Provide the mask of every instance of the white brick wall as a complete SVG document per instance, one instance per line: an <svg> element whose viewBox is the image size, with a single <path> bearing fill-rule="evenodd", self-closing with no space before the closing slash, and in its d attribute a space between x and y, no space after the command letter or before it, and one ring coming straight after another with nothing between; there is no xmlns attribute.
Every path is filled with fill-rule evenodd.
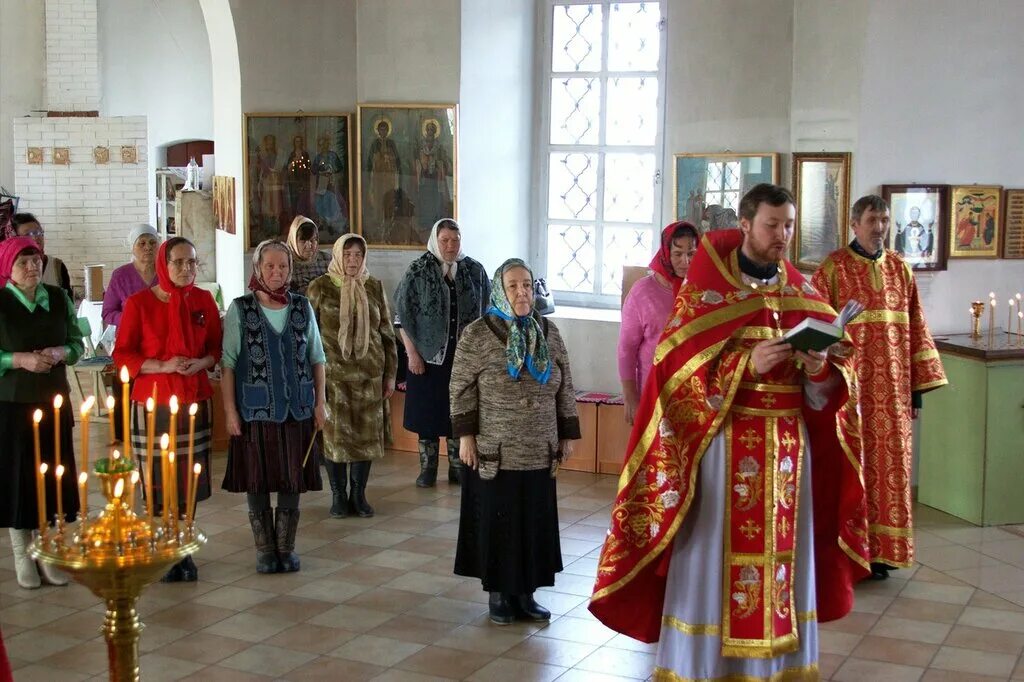
<svg viewBox="0 0 1024 682"><path fill-rule="evenodd" d="M45 104L48 111L99 111L101 94L99 75L99 59L97 17L97 0L46 0L45 20L46 26L45 39L46 59Z"/></svg>
<svg viewBox="0 0 1024 682"><path fill-rule="evenodd" d="M73 118L19 118L14 120L15 191L20 197L19 210L35 213L46 230L46 250L66 262L75 286L82 287L85 264L105 263L104 275L107 281L114 268L128 261L129 253L125 243L132 225L148 221L147 175L148 171L146 116L129 117ZM70 166L52 164L54 146L70 148ZM121 164L120 148L124 145L137 147L138 160L137 164ZM110 148L110 163L97 166L92 151L97 145ZM29 165L26 160L28 147L43 147L43 165Z"/></svg>

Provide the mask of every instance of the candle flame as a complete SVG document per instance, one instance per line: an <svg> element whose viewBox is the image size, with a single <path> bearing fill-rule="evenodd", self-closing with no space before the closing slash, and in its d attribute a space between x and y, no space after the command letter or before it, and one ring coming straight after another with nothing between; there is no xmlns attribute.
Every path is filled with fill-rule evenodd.
<svg viewBox="0 0 1024 682"><path fill-rule="evenodd" d="M198 411L198 404L196 403L192 403L189 408L189 415L195 417Z"/></svg>
<svg viewBox="0 0 1024 682"><path fill-rule="evenodd" d="M124 479L119 479L115 485L113 493L114 497L119 499L123 495L124 487Z"/></svg>
<svg viewBox="0 0 1024 682"><path fill-rule="evenodd" d="M175 454L173 451L168 453L168 460L169 464L173 465L175 460Z"/></svg>
<svg viewBox="0 0 1024 682"><path fill-rule="evenodd" d="M155 403L152 397L146 400L146 411L149 413L153 412L155 408Z"/></svg>
<svg viewBox="0 0 1024 682"><path fill-rule="evenodd" d="M43 417L43 413L41 409L36 409L33 414L33 422L37 425L41 422Z"/></svg>
<svg viewBox="0 0 1024 682"><path fill-rule="evenodd" d="M118 450L114 450L112 454L112 458L115 462L116 461L121 457L120 453Z"/></svg>
<svg viewBox="0 0 1024 682"><path fill-rule="evenodd" d="M1009 299L1008 304L1011 308L1014 305L1015 299Z"/></svg>
<svg viewBox="0 0 1024 682"><path fill-rule="evenodd" d="M1024 312L1018 312L1018 317L1020 318L1024 318Z"/></svg>
<svg viewBox="0 0 1024 682"><path fill-rule="evenodd" d="M170 399L170 410L171 414L177 414L179 409L179 402L177 396L172 395Z"/></svg>
<svg viewBox="0 0 1024 682"><path fill-rule="evenodd" d="M55 470L56 477L59 479L62 477L65 471L65 467L62 465L58 465Z"/></svg>
<svg viewBox="0 0 1024 682"><path fill-rule="evenodd" d="M86 472L82 472L81 474L80 472L78 479L79 485L85 485L88 479L88 475Z"/></svg>
<svg viewBox="0 0 1024 682"><path fill-rule="evenodd" d="M997 304L995 299L993 298L990 302L992 307L995 308Z"/></svg>
<svg viewBox="0 0 1024 682"><path fill-rule="evenodd" d="M81 404L81 413L84 419L92 409L95 403L95 396L90 396Z"/></svg>
<svg viewBox="0 0 1024 682"><path fill-rule="evenodd" d="M108 395L105 401L106 406L108 410L113 410L115 406L115 399L113 395Z"/></svg>
<svg viewBox="0 0 1024 682"><path fill-rule="evenodd" d="M198 463L196 463L193 468L194 473L198 475L199 474L201 473L202 469L202 465Z"/></svg>
<svg viewBox="0 0 1024 682"><path fill-rule="evenodd" d="M161 437L160 442L160 446L162 450L166 450L169 446L170 438L168 434L164 433Z"/></svg>
<svg viewBox="0 0 1024 682"><path fill-rule="evenodd" d="M1015 296L1015 297L1018 302L1021 301L1022 297L1021 293L1018 292Z"/></svg>
<svg viewBox="0 0 1024 682"><path fill-rule="evenodd" d="M133 470L130 478L132 485L133 485L137 484L140 479L140 477L139 473L136 469L134 472Z"/></svg>
<svg viewBox="0 0 1024 682"><path fill-rule="evenodd" d="M122 366L120 373L120 381L124 384L129 383L130 375L127 366Z"/></svg>
<svg viewBox="0 0 1024 682"><path fill-rule="evenodd" d="M989 297L991 298L995 298L995 293L993 292L989 292Z"/></svg>
<svg viewBox="0 0 1024 682"><path fill-rule="evenodd" d="M63 404L63 396L59 394L56 394L53 400L53 404L54 408L59 410Z"/></svg>
<svg viewBox="0 0 1024 682"><path fill-rule="evenodd" d="M44 475L47 473L48 469L48 464L44 462L40 466L40 474Z"/></svg>

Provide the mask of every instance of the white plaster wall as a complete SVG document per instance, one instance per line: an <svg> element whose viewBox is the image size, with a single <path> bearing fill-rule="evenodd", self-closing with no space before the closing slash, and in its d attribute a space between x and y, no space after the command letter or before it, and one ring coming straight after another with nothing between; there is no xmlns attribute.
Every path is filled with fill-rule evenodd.
<svg viewBox="0 0 1024 682"><path fill-rule="evenodd" d="M148 221L155 226L156 196L155 169L166 165L166 147L182 140L213 139L212 79L209 42L199 0L98 0L98 18L102 96L99 111L105 116L146 115L148 123Z"/></svg>
<svg viewBox="0 0 1024 682"><path fill-rule="evenodd" d="M49 111L98 111L100 94L99 79L99 58L97 20L97 0L45 0L46 31L45 36L46 59L45 102Z"/></svg>
<svg viewBox="0 0 1024 682"><path fill-rule="evenodd" d="M469 143L459 146L459 217L469 251L491 273L508 257L529 258L529 229L531 218L532 163L534 147L533 114L536 87L534 63L535 45L543 42L534 36L537 13L536 0L461 0L461 37L460 138Z"/></svg>
<svg viewBox="0 0 1024 682"><path fill-rule="evenodd" d="M3 0L0 4L0 184L13 191L15 183L15 161L13 149L13 119L27 116L32 110L44 109L45 35L44 4L41 0Z"/></svg>

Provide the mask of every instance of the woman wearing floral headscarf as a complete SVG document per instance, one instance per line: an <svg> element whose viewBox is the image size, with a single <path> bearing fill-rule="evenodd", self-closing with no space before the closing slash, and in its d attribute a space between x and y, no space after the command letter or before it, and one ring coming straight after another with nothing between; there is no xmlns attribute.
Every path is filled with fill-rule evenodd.
<svg viewBox="0 0 1024 682"><path fill-rule="evenodd" d="M66 520L73 520L80 505L75 488L76 474L72 435L73 421L65 366L74 364L83 352L82 336L71 300L59 286L42 283L42 251L32 238L15 236L0 243L0 443L0 527L9 527L18 584L25 589L39 588L42 580L49 584L64 585L68 580L46 563L36 563L27 553L33 530L38 527L35 462L33 452L32 414L39 408L44 416L39 432L41 456L53 472L59 463L65 467L61 493ZM62 444L60 462L54 460L54 430L52 402L56 393L63 396L65 407L60 413L59 431ZM56 485L51 475L47 483L46 518L52 520L56 514Z"/></svg>
<svg viewBox="0 0 1024 682"><path fill-rule="evenodd" d="M195 498L200 501L211 497L210 458L212 427L212 388L206 372L220 359L222 332L218 306L210 293L194 285L199 263L194 245L184 237L173 237L160 246L155 260L157 284L130 296L125 303L117 333L113 356L116 368L126 366L134 383L131 391L132 409L131 445L143 477L146 469L147 421L146 400L156 395L155 433L160 434L170 431L170 398L176 397L180 409L170 450L179 453L187 452L189 443L189 406L197 403L194 440L194 460L203 466ZM190 556L171 568L164 582L197 581L197 569ZM179 500L185 500L186 483L193 473L187 471L187 458L179 456L176 460ZM154 460L152 486L155 510L162 509L163 499L161 468ZM161 457L158 448L153 454L154 458Z"/></svg>
<svg viewBox="0 0 1024 682"><path fill-rule="evenodd" d="M401 336L408 359L407 388L404 418L404 428L418 435L421 472L416 480L417 487L431 487L435 485L438 467L440 437L447 438L448 483L458 483L462 465L459 459L457 441L450 436L449 383L456 344L466 326L481 316L488 305L490 281L482 265L462 252L460 227L453 219L441 219L433 225L427 247L428 251L410 264L395 294L396 309L401 327Z"/></svg>
<svg viewBox="0 0 1024 682"><path fill-rule="evenodd" d="M562 571L555 477L560 462L571 455L572 441L580 438L580 429L566 348L554 323L533 311L533 274L521 259L510 259L500 266L494 276L487 315L466 327L456 350L450 388L453 435L459 438L461 460L471 469L464 477L455 574L481 579L484 591L489 592L490 620L502 626L516 620L547 621L551 614L533 600L536 588L554 585L555 573Z"/></svg>
<svg viewBox="0 0 1024 682"><path fill-rule="evenodd" d="M656 346L672 312L676 295L686 276L689 266L700 242L696 227L688 222L679 221L670 224L662 231L660 248L649 263L651 274L637 281L630 290L622 306L620 331L618 345L618 368L624 396L626 421L631 424L645 380L651 369Z"/></svg>
<svg viewBox="0 0 1024 682"><path fill-rule="evenodd" d="M321 490L316 433L325 424L325 358L317 321L306 297L288 291L293 256L287 244L274 239L259 243L252 258L253 270L248 286L251 293L233 300L226 315L222 357L223 379L221 383L227 427L231 437L223 489L247 494L251 528L257 548L257 573L295 572L300 569L299 557L293 552L299 517L299 495L309 490ZM270 493L277 493L277 511L271 514Z"/></svg>
<svg viewBox="0 0 1024 682"><path fill-rule="evenodd" d="M309 218L298 214L293 220L288 232L287 243L293 254L293 267L290 286L290 291L306 296L308 285L315 279L325 274L330 262L330 256L319 248L319 231L317 225Z"/></svg>
<svg viewBox="0 0 1024 682"><path fill-rule="evenodd" d="M324 459L333 495L330 513L333 518L341 518L353 513L361 517L372 517L375 511L367 502L365 494L371 462L383 458L385 441L390 437L386 408L388 399L394 390L397 365L396 340L382 283L370 276L366 267L366 242L360 235L346 234L335 242L328 274L313 281L308 290L310 301L320 323L328 363L326 392L330 416L324 431ZM346 501L346 478L351 489Z"/></svg>

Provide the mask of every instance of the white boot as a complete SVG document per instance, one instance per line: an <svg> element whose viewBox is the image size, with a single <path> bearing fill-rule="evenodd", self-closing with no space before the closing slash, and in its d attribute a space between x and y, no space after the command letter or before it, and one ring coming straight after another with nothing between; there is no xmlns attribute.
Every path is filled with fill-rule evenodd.
<svg viewBox="0 0 1024 682"><path fill-rule="evenodd" d="M65 572L45 562L36 562L43 583L54 586L67 586L69 579Z"/></svg>
<svg viewBox="0 0 1024 682"><path fill-rule="evenodd" d="M20 587L27 589L36 589L40 587L41 582L36 563L27 553L27 549L32 537L32 531L10 528L9 531L14 555L17 581Z"/></svg>

